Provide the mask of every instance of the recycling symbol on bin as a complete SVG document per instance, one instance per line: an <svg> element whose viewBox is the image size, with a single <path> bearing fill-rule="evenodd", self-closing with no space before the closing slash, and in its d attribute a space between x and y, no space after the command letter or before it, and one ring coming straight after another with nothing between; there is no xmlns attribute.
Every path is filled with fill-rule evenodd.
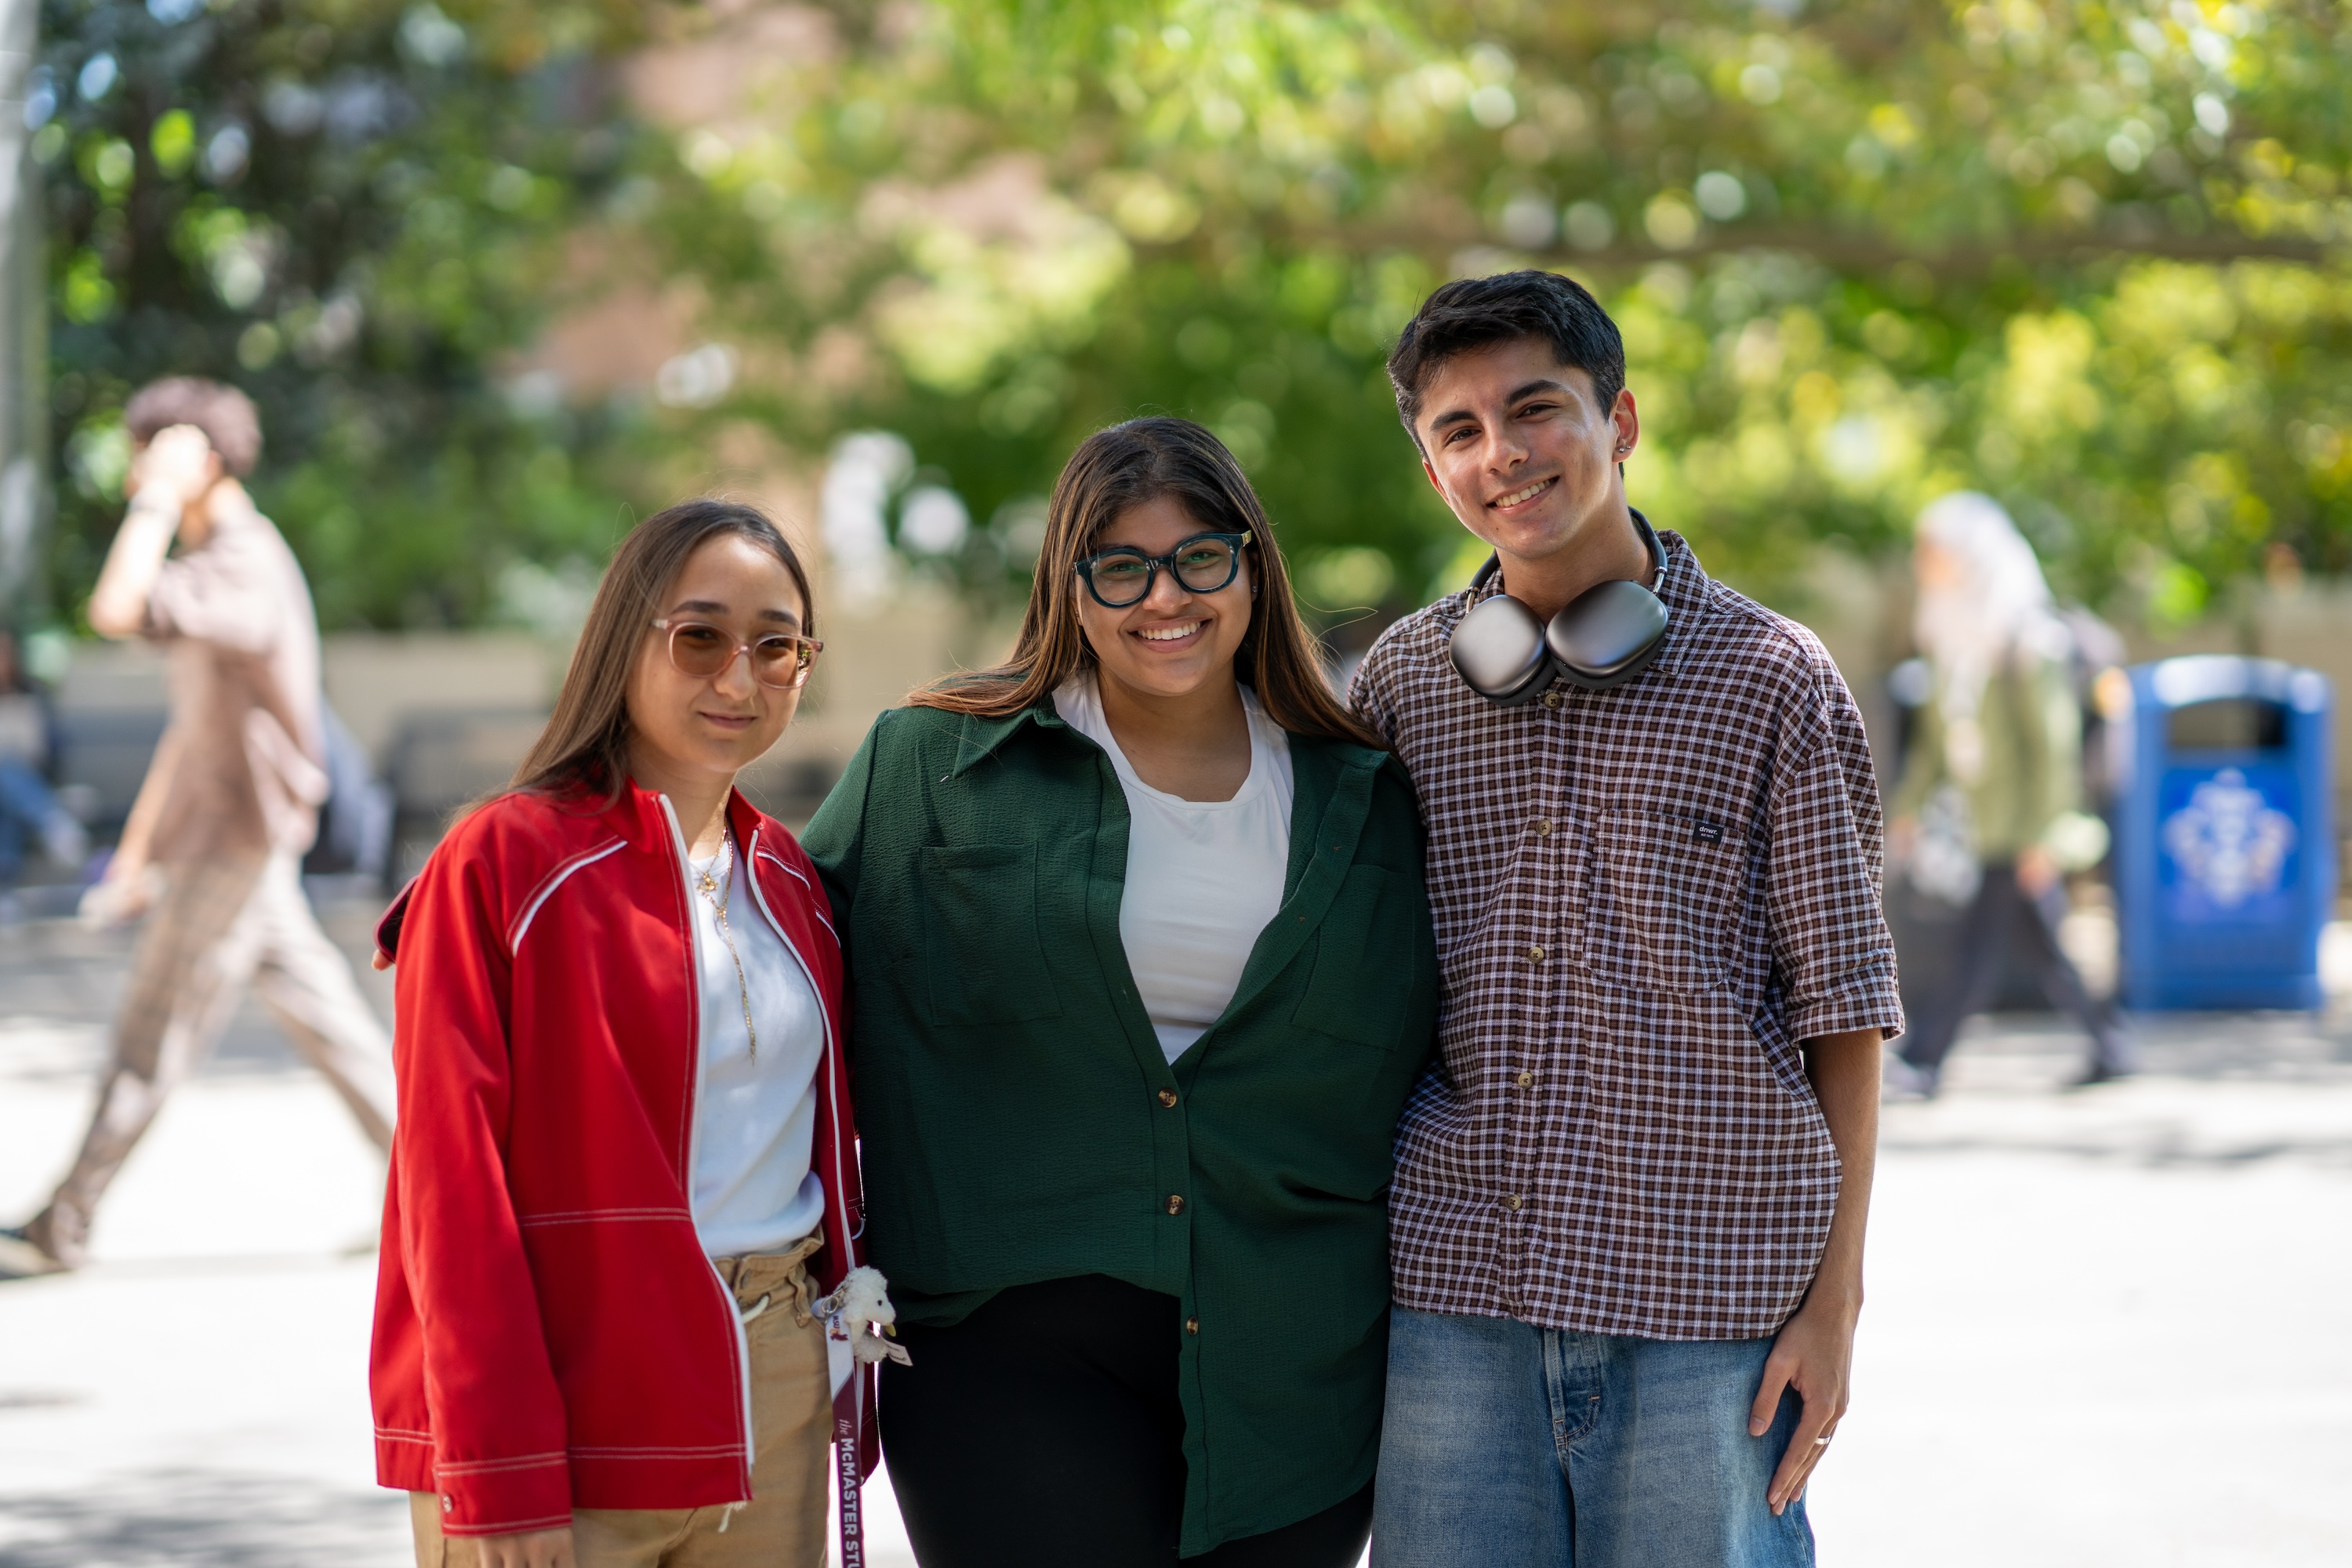
<svg viewBox="0 0 2352 1568"><path fill-rule="evenodd" d="M2234 908L2252 896L2275 892L2297 831L2291 816L2270 806L2262 793L2247 784L2242 771L2226 768L2194 787L2188 804L2164 822L2161 841L2188 880L2221 909Z"/></svg>

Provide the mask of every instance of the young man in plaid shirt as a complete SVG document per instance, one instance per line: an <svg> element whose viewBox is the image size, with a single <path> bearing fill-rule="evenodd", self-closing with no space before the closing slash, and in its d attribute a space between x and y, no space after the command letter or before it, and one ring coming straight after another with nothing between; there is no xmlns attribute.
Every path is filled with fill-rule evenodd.
<svg viewBox="0 0 2352 1568"><path fill-rule="evenodd" d="M1708 578L1686 543L1629 509L1621 472L1640 431L1617 329L1586 290L1556 274L1522 272L1445 285L1424 303L1389 361L1401 410L1432 481L1466 528L1494 547L1499 570L1390 628L1360 668L1351 696L1412 772L1422 796L1443 984L1442 1058L1402 1115L1391 1211L1395 1310L1374 1538L1374 1568L1479 1563L1483 1568L1778 1568L1813 1562L1802 1493L1845 1408L1874 1152L1882 1038L1902 1029L1892 945L1880 911L1881 809L1857 709L1812 635ZM1560 677L1516 706L1475 692L1448 656L1453 634L1474 606L1507 593L1543 625L1597 584L1642 584L1665 609L1664 637L1639 675L1601 689Z"/></svg>

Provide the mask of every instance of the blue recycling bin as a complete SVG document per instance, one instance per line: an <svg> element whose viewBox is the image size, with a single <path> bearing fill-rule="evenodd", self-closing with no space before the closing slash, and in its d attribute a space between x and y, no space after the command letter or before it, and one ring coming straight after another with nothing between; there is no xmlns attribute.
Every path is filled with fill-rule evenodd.
<svg viewBox="0 0 2352 1568"><path fill-rule="evenodd" d="M2317 946L2333 905L2336 850L2331 821L2331 684L2318 672L2270 659L2196 655L2137 667L2128 671L2133 697L2132 768L2117 808L2115 868L2121 943L2123 1001L2133 1009L2318 1008L2322 1004Z"/></svg>

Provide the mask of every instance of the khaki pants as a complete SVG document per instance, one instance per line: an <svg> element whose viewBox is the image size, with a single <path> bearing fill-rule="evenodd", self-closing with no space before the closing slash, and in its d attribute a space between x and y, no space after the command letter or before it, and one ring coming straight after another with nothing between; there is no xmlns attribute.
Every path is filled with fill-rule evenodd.
<svg viewBox="0 0 2352 1568"><path fill-rule="evenodd" d="M248 986L265 1002L301 1054L326 1076L378 1148L389 1150L394 1105L390 1039L343 956L320 929L300 884L298 858L290 854L175 863L163 868L165 886L141 941L89 1129L76 1162L44 1210L28 1226L29 1239L68 1266L82 1262L95 1205L170 1093L215 1044Z"/></svg>
<svg viewBox="0 0 2352 1568"><path fill-rule="evenodd" d="M830 1477L831 1382L824 1327L808 1311L814 1293L803 1262L822 1246L822 1237L810 1237L785 1253L715 1260L747 1317L765 1300L768 1305L747 1321L755 1447L752 1501L732 1511L722 1505L675 1510L574 1510L572 1527L576 1568L824 1568ZM478 1568L479 1538L442 1536L438 1499L432 1493L412 1493L412 1522L418 1568Z"/></svg>

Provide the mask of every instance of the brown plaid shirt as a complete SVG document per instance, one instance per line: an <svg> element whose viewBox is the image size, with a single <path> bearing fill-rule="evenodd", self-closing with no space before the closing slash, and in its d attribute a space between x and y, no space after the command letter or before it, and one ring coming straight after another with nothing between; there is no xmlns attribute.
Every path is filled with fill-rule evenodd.
<svg viewBox="0 0 2352 1568"><path fill-rule="evenodd" d="M1483 590L1460 592L1391 626L1361 664L1350 696L1411 771L1428 826L1428 879L1442 971L1441 1055L1400 1121L1391 1225L1394 1299L1428 1312L1514 1317L1542 1327L1668 1340L1747 1339L1774 1333L1799 1304L1819 1265L1840 1181L1840 1164L1797 1042L1864 1026L1901 1031L1894 950L1880 909L1882 812L1862 722L1840 674L1811 632L1710 580L1683 540L1668 531L1662 595L1671 620L1658 659L1631 684L1597 694L1558 683L1537 702L1505 710L1472 693L1449 663L1448 637Z"/></svg>

